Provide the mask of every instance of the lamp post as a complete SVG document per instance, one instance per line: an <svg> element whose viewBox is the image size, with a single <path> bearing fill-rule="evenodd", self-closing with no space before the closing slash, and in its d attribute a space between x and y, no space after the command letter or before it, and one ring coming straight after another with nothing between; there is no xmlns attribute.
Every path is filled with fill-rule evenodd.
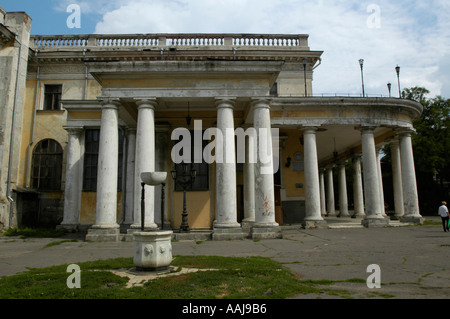
<svg viewBox="0 0 450 319"><path fill-rule="evenodd" d="M398 82L399 98L401 98L400 82L399 79L400 67L397 65L395 68L397 75Z"/></svg>
<svg viewBox="0 0 450 319"><path fill-rule="evenodd" d="M304 77L305 93L305 98L307 95L307 89L306 74L306 70L307 60L305 59L303 59L304 72Z"/></svg>
<svg viewBox="0 0 450 319"><path fill-rule="evenodd" d="M188 223L188 214L186 208L186 190L189 184L193 183L195 179L196 175L196 171L192 166L190 171L188 171L188 164L184 163L181 163L182 173L183 174L179 175L175 166L171 171L172 178L173 178L175 183L179 183L183 189L183 203L182 222L180 228L180 232L189 232L190 230Z"/></svg>
<svg viewBox="0 0 450 319"><path fill-rule="evenodd" d="M359 61L361 72L362 88L362 96L365 97L364 85L363 74L363 67L364 59L359 59Z"/></svg>
<svg viewBox="0 0 450 319"><path fill-rule="evenodd" d="M387 84L389 95L390 98L391 96L391 84L389 81Z"/></svg>

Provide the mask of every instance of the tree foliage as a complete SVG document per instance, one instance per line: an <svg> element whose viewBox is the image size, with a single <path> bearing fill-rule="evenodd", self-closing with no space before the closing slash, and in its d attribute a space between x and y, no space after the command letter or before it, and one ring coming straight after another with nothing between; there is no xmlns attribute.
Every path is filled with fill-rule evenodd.
<svg viewBox="0 0 450 319"><path fill-rule="evenodd" d="M419 196L419 202L422 211L432 214L436 209L436 206L443 200L449 200L450 167L449 153L450 149L450 119L449 115L450 107L450 99L446 99L440 96L432 98L425 97L429 92L426 88L420 87L414 87L412 88L405 88L402 93L403 98L417 101L423 105L423 112L420 118L415 120L413 124L416 132L412 139Z"/></svg>

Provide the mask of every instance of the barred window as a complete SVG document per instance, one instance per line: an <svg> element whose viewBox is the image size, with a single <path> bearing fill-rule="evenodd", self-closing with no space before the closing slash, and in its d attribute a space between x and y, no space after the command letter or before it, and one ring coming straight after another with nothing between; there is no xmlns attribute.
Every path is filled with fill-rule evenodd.
<svg viewBox="0 0 450 319"><path fill-rule="evenodd" d="M61 109L61 105L60 100L61 102L62 89L62 85L45 85L44 92L44 105L43 109L46 110L59 110Z"/></svg>
<svg viewBox="0 0 450 319"><path fill-rule="evenodd" d="M100 129L87 129L85 132L85 151L84 158L83 181L83 191L97 191L97 180L98 158L99 149ZM118 191L122 191L122 182L123 160L123 149L124 135L123 130L119 130L119 141L118 174Z"/></svg>
<svg viewBox="0 0 450 319"><path fill-rule="evenodd" d="M46 139L39 142L34 149L32 157L32 187L39 190L56 191L61 189L62 160L63 156L63 152L59 143L51 139Z"/></svg>

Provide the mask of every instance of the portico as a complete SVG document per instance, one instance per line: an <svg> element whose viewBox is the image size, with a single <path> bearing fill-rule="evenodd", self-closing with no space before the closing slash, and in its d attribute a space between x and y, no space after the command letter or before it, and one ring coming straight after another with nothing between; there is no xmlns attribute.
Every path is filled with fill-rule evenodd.
<svg viewBox="0 0 450 319"><path fill-rule="evenodd" d="M397 219L421 222L417 201L410 135L413 120L421 114L421 105L415 102L392 98L344 97L312 97L312 72L320 63L321 51L310 51L306 36L234 35L209 35L203 40L184 35L145 36L135 40L133 36L95 35L83 42L90 51L73 59L82 61L91 86L97 88L84 98L63 98L62 106L67 112L66 131L68 135L64 219L60 227L88 227L88 240L118 240L120 232L131 233L140 227L141 203L141 172L170 171L178 165L173 153L179 142L201 143L202 159L197 158L194 150L182 150L186 162L198 173L195 182L187 188L188 221L193 231L208 231L215 240L242 238L276 238L280 236L280 225L297 224L310 228L326 226L326 216L345 218L364 216L362 224L367 227L387 226L389 222L384 211L380 164L377 149L389 142L398 152L394 168L396 197L404 197L398 201ZM161 205L161 186L145 186L145 228L152 231L163 226L178 231L181 221L182 193L178 183L169 177L165 186L165 203ZM34 43L49 60L59 58L58 45L47 45L44 36L35 38ZM235 136L226 134L239 129L255 129L255 134L246 134L243 143ZM95 178L97 187L85 183L86 178ZM186 135L174 137L176 129L183 129ZM244 148L245 162L238 161ZM347 176L348 166L352 166L352 177ZM276 129L278 136L264 133ZM205 161L205 153L215 161ZM221 132L221 139L212 131ZM223 161L216 161L221 154ZM195 125L200 120L201 128Z"/></svg>

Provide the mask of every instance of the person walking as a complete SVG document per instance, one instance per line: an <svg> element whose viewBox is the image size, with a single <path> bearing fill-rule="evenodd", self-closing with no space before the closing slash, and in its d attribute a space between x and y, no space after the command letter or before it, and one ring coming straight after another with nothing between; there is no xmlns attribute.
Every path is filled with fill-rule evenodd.
<svg viewBox="0 0 450 319"><path fill-rule="evenodd" d="M444 232L449 231L449 212L447 207L446 206L447 202L443 201L441 206L440 207L439 206L438 213L441 217L444 230Z"/></svg>

